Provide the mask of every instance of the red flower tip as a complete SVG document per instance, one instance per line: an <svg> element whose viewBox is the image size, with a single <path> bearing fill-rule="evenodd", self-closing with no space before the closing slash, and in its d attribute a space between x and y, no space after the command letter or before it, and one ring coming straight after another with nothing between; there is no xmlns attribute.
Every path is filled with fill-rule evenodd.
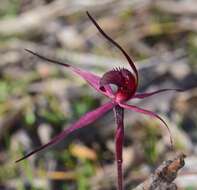
<svg viewBox="0 0 197 190"><path fill-rule="evenodd" d="M132 73L128 70L123 68L117 68L119 69L112 70L110 71L105 73L100 80L100 89L103 90L105 89L105 85L109 85L112 84L117 86L117 90L118 91L114 92L115 97L115 101L118 102L126 101L132 98L132 97L135 93L137 88L137 83L136 79Z"/></svg>

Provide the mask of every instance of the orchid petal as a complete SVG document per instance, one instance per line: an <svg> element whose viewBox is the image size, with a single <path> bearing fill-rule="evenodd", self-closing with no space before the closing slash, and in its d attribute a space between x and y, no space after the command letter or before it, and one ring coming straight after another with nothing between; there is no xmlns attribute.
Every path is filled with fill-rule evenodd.
<svg viewBox="0 0 197 190"><path fill-rule="evenodd" d="M156 94L167 91L176 91L181 92L184 90L180 89L161 89L156 91L144 93L138 93L132 97L135 98L142 99Z"/></svg>
<svg viewBox="0 0 197 190"><path fill-rule="evenodd" d="M160 116L153 112L148 110L143 109L133 105L123 104L125 103L119 103L119 106L126 109L134 111L140 113L151 116L152 117L154 117L160 120L164 125L167 129L168 132L170 136L170 139L171 147L173 147L173 143L172 136L171 132L167 124Z"/></svg>
<svg viewBox="0 0 197 190"><path fill-rule="evenodd" d="M89 13L90 12L86 12L88 16L93 23L101 34L114 45L123 53L132 69L134 72L136 77L137 83L138 85L138 72L136 67L134 63L130 57L124 49L115 41L109 36L104 32L95 20Z"/></svg>
<svg viewBox="0 0 197 190"><path fill-rule="evenodd" d="M105 87L105 90L100 90L99 85L100 77L92 73L75 67L65 63L55 60L50 59L45 57L44 56L27 49L24 49L28 52L40 58L41 59L42 59L49 62L61 65L71 69L72 71L80 76L85 80L95 89L105 95L111 98L112 98L113 95L111 90L109 86Z"/></svg>
<svg viewBox="0 0 197 190"><path fill-rule="evenodd" d="M16 161L17 162L21 161L40 151L48 147L49 146L56 144L62 140L69 135L69 134L78 129L85 127L93 122L115 106L114 103L110 102L107 103L94 110L87 113L83 116L76 122L68 128L64 129L63 132L62 132L56 136L49 142L48 143L41 146L37 148L21 158Z"/></svg>

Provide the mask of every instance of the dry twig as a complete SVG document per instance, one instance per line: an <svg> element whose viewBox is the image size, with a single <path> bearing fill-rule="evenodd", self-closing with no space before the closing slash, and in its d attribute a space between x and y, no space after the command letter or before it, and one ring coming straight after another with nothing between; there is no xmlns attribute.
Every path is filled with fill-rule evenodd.
<svg viewBox="0 0 197 190"><path fill-rule="evenodd" d="M173 182L175 179L177 175L177 172L183 167L185 163L184 162L185 155L183 154L179 154L175 159L166 161L163 162L150 177L138 186L132 190L175 190L177 189L177 185L174 183Z"/></svg>

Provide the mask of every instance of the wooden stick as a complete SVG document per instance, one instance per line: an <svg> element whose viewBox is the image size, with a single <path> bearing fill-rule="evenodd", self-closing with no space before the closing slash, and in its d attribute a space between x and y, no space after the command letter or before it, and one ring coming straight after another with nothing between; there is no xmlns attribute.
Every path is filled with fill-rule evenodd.
<svg viewBox="0 0 197 190"><path fill-rule="evenodd" d="M185 162L184 163L184 158L187 157L183 154L181 154L176 157L176 158L172 160L164 161L149 178L143 182L135 188L132 190L174 190L178 189L176 184L174 183L173 182L177 176L178 171L184 166Z"/></svg>

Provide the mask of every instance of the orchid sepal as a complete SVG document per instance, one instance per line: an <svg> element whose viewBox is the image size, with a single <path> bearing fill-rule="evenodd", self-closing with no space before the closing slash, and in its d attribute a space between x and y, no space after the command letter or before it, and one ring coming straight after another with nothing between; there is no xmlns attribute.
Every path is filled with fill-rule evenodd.
<svg viewBox="0 0 197 190"><path fill-rule="evenodd" d="M99 92L100 92L106 96L110 98L112 98L112 92L109 86L106 89L105 87L105 91L100 90L100 86L99 83L101 78L98 76L90 72L73 66L66 63L64 63L60 61L48 58L31 50L27 49L24 50L38 57L43 60L59 65L64 66L67 68L68 68L76 74L78 75L88 82L90 85L91 86Z"/></svg>
<svg viewBox="0 0 197 190"><path fill-rule="evenodd" d="M160 116L153 112L139 107L133 105L129 105L124 103L119 103L119 106L126 109L136 112L144 114L149 116L152 117L156 118L162 122L166 128L170 136L170 139L171 149L174 149L174 145L172 135L170 129L168 125Z"/></svg>
<svg viewBox="0 0 197 190"><path fill-rule="evenodd" d="M112 109L115 105L114 103L110 101L111 102L106 103L98 108L94 110L87 113L79 119L79 120L69 127L65 129L59 134L53 138L52 139L52 140L45 144L37 148L21 158L15 161L18 162L19 162L44 149L55 144L56 144L67 137L70 134L76 130L81 128L86 127L93 122L103 115L103 114Z"/></svg>

